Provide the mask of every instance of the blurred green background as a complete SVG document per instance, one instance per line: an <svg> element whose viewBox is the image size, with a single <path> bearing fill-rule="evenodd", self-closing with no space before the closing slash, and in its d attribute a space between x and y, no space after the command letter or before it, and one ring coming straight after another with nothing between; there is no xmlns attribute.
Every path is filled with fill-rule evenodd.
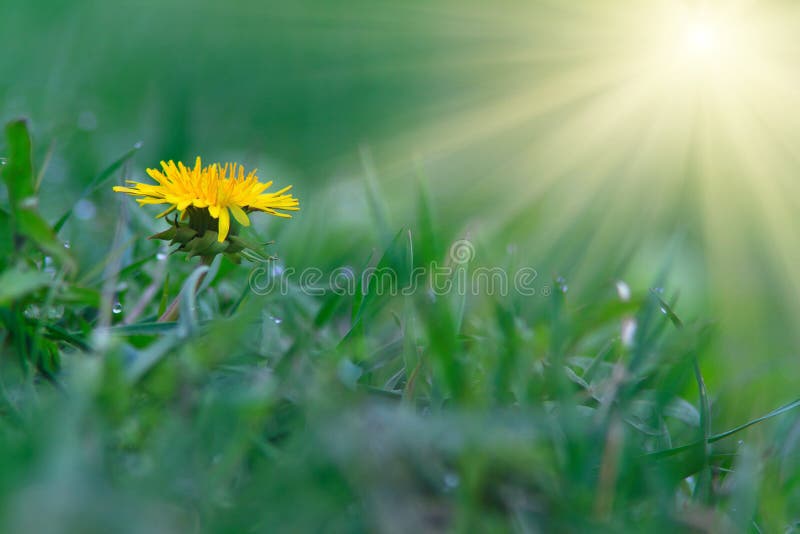
<svg viewBox="0 0 800 534"><path fill-rule="evenodd" d="M128 169L135 180L161 160L238 161L279 185L292 183L303 210L291 221L257 219L256 231L272 240L283 265L297 268L359 266L374 248L381 251L395 231L409 226L417 236L418 183L427 184L442 245L464 237L476 243L478 263L489 266L525 265L537 269L543 285L564 276L577 312L622 279L639 294L660 286L678 298L675 310L686 322L713 323L719 334L700 362L715 405L715 424L724 429L790 400L797 391L797 257L794 171L798 155L790 139L800 131L787 89L760 96L748 88L739 102L715 89L707 95L660 88L649 94L627 85L635 76L640 32L635 16L643 8L628 2L576 3L557 1L487 3L469 0L215 1L4 0L0 13L0 120L28 116L33 130L38 168L43 169L40 208L50 222L76 203L95 175L138 143L142 143ZM122 204L137 212L132 202L113 194L108 187L86 198L62 232L85 272L108 253ZM775 42L798 22L797 10L785 2L771 2L766 8L782 17ZM793 83L798 51L792 46L779 54L788 76L780 86ZM135 236L160 227L133 212ZM749 127L754 139L750 153L733 134Z"/></svg>
<svg viewBox="0 0 800 534"><path fill-rule="evenodd" d="M118 2L6 0L0 22L1 45L0 115L6 120L20 115L32 118L40 162L51 149L41 200L47 212L62 213L99 171L139 141L143 143L132 172L134 179L162 159L238 160L279 183L293 183L305 209L293 223L270 222L273 235L289 232L280 244L280 255L296 266L356 263L366 252L364 237L371 234L362 176L373 173L387 199L397 229L410 223L417 175L428 178L440 223L450 237L481 234L489 247L481 253L485 262L514 246L521 260L543 273L611 280L625 275L644 288L670 257L674 285L689 316L726 320L734 340L710 371L738 381L738 374L771 385L797 371L792 306L785 307L787 272L774 267L774 247L797 248L760 226L757 213L742 203L749 193L736 191L738 169L726 170L722 187L700 178L697 128L682 126L655 135L650 131L663 114L682 112L664 108L675 95L655 98L629 118L628 103L619 102L620 123L608 125L605 114L590 113L615 83L614 53L619 55L619 13L637 11L623 1L598 6L568 6L560 2L510 2L494 10L478 2L299 1L295 2ZM95 259L110 238L107 222L114 219L119 200L104 190L95 197L96 218L71 222L66 236L89 234L92 240L75 240L81 256ZM711 208L726 212L723 231L707 222ZM727 160L729 148L721 144L716 158Z"/></svg>

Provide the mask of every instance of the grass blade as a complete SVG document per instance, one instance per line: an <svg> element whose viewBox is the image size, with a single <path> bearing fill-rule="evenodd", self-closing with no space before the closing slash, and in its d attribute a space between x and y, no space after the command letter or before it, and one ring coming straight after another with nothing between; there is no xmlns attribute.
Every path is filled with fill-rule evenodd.
<svg viewBox="0 0 800 534"><path fill-rule="evenodd" d="M83 192L78 200L85 199L105 185L114 177L114 173L122 168L128 160L130 160L138 151L141 147L141 143L137 143L133 148L128 151L98 174L98 175ZM73 214L74 206L60 216L54 226L54 230L57 234Z"/></svg>
<svg viewBox="0 0 800 534"><path fill-rule="evenodd" d="M705 443L711 444L729 437L750 427L773 418L800 407L800 398L769 412L764 415L721 433L708 437ZM676 455L704 444L704 440L699 440L694 442L681 446L649 453L644 456L652 458L663 458Z"/></svg>

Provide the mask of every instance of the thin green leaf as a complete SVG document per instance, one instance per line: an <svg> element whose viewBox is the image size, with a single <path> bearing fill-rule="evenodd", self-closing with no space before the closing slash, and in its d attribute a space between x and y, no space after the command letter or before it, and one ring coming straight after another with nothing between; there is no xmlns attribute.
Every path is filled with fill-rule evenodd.
<svg viewBox="0 0 800 534"><path fill-rule="evenodd" d="M141 147L141 143L137 143L133 148L128 151L98 174L88 187L84 190L78 200L85 199L105 185L113 178L116 171L122 168L125 163L132 158ZM73 212L74 206L69 209L58 219L53 228L56 233L58 233L71 216Z"/></svg>
<svg viewBox="0 0 800 534"><path fill-rule="evenodd" d="M38 271L34 271L30 270L24 271L17 268L9 268L0 275L0 305L6 305L13 301L25 296L30 293L48 285L51 281L51 275Z"/></svg>
<svg viewBox="0 0 800 534"><path fill-rule="evenodd" d="M205 265L201 265L190 275L183 285L179 296L180 300L180 307L179 324L183 335L188 335L196 330L198 324L196 300L197 293L196 291L202 279L209 271L209 267Z"/></svg>
<svg viewBox="0 0 800 534"><path fill-rule="evenodd" d="M649 453L645 456L655 458L663 458L675 455L697 447L701 446L705 443L711 444L729 437L750 427L783 414L800 406L800 398L764 415L724 432L711 436L706 440L700 440L681 446Z"/></svg>
<svg viewBox="0 0 800 534"><path fill-rule="evenodd" d="M137 382L165 356L171 352L174 348L183 342L183 336L178 333L173 333L163 337L146 349L138 352L136 357L126 370L126 374L129 381L133 383Z"/></svg>
<svg viewBox="0 0 800 534"><path fill-rule="evenodd" d="M35 186L32 161L32 142L26 121L21 119L7 123L6 132L9 156L7 163L3 168L2 177L8 188L12 219L11 227L19 234L35 243L41 250L59 260L66 270L74 271L75 263L46 221L37 212L38 201L35 195Z"/></svg>
<svg viewBox="0 0 800 534"><path fill-rule="evenodd" d="M163 315L166 309L168 304L169 290L169 272L167 272L163 283L162 288L161 297L158 310L158 315L159 317Z"/></svg>
<svg viewBox="0 0 800 534"><path fill-rule="evenodd" d="M68 343L85 352L91 352L92 349L88 343L76 335L69 332L58 326L50 324L45 324L44 327L48 335L52 339L61 341Z"/></svg>
<svg viewBox="0 0 800 534"><path fill-rule="evenodd" d="M6 210L0 209L0 262L7 258L11 258L14 248L14 235L13 222L10 214Z"/></svg>
<svg viewBox="0 0 800 534"><path fill-rule="evenodd" d="M32 160L32 143L27 124L23 118L8 123L5 128L8 148L7 164L3 167L2 177L8 189L12 212L16 212L24 203L30 203L29 199L35 196L35 187Z"/></svg>
<svg viewBox="0 0 800 534"><path fill-rule="evenodd" d="M125 336L148 335L157 335L166 333L175 330L178 325L178 322L145 322L133 324L113 326L108 329L115 334Z"/></svg>
<svg viewBox="0 0 800 534"><path fill-rule="evenodd" d="M441 251L439 236L435 225L427 179L419 168L417 174L417 187L418 191L417 200L417 235L420 251L418 260L420 265L427 266L432 262L436 260Z"/></svg>

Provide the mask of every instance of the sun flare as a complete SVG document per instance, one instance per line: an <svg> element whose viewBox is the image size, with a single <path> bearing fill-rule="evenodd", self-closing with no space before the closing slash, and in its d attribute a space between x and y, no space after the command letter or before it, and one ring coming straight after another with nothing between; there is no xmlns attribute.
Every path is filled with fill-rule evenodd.
<svg viewBox="0 0 800 534"><path fill-rule="evenodd" d="M728 92L745 89L763 81L764 76L770 74L764 70L769 55L766 44L768 40L758 18L745 11L677 8L673 7L655 14L643 24L646 45L641 51L640 61L649 66L650 74L661 76L663 82L694 83L701 81L706 84L727 88Z"/></svg>
<svg viewBox="0 0 800 534"><path fill-rule="evenodd" d="M717 52L720 45L718 31L715 25L703 21L697 21L687 26L683 34L685 51L689 56L698 57L705 57L710 56Z"/></svg>
<svg viewBox="0 0 800 534"><path fill-rule="evenodd" d="M793 246L800 187L796 170L800 152L794 141L800 137L800 116L794 104L800 96L800 51L795 38L800 30L800 9L785 2L746 0L650 0L598 2L535 2L527 16L495 17L483 23L481 35L508 37L482 42L480 58L471 53L441 69L494 68L492 92L482 92L480 83L472 96L431 113L438 118L423 132L397 141L414 149L422 147L432 161L465 160L480 152L473 168L503 174L504 184L518 192L492 224L502 232L549 198L570 199L542 215L550 221L549 237L539 237L543 248L559 249L559 238L572 228L576 219L602 206L615 205L614 214L603 213L604 224L592 229L598 249L630 232L629 221L636 220L639 226L671 224L681 206L696 206L696 219L676 222L707 239L716 281L722 286L750 284L755 277L745 268L736 273L727 266L747 263L748 238L755 223L771 241L788 244L769 253L773 269L797 280L795 266L800 264L800 246ZM498 185L479 174L472 181L486 184L482 192L489 196ZM486 147L495 152L497 172L486 161ZM473 33L463 37L472 45Z"/></svg>

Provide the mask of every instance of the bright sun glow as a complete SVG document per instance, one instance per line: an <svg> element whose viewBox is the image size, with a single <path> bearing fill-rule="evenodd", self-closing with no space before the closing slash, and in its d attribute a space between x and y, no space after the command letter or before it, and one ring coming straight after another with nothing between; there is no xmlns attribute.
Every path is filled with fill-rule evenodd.
<svg viewBox="0 0 800 534"><path fill-rule="evenodd" d="M475 172L463 181L467 188L479 183L489 198L501 175L516 197L491 217L500 233L526 219L532 208L547 210L545 199L560 198L546 214L550 232L538 242L545 249L559 250L559 239L582 214L603 213L603 224L592 228L598 252L615 239L624 243L632 230L630 223L655 226L696 205L698 217L679 222L709 243L709 265L714 265L714 278L721 287L753 287L754 278L745 266L753 262L746 242L758 227L775 255L774 272L796 282L791 305L800 317L800 246L796 238L800 200L800 147L800 114L794 105L800 98L800 11L793 2L765 0L632 0L616 2L533 2L529 16L499 17L487 6L479 35L492 36L482 47L464 47L463 56L440 66L460 75L471 68L477 73L491 64L492 82L483 73L473 95L434 111L435 121L398 142L409 148L425 147L425 155L435 161L474 159ZM497 165L489 164L483 148L489 146ZM469 43L478 38L471 32L462 37ZM730 310L742 305L732 300Z"/></svg>
<svg viewBox="0 0 800 534"><path fill-rule="evenodd" d="M709 56L715 53L721 44L719 41L720 36L717 28L714 24L704 21L696 21L688 25L684 32L684 46L687 53L693 56Z"/></svg>
<svg viewBox="0 0 800 534"><path fill-rule="evenodd" d="M759 66L753 64L753 53L758 47L746 20L725 12L715 13L699 12L683 9L671 11L667 16L662 15L648 30L655 40L648 59L642 58L666 77L671 73L687 81L699 79L732 87L736 86L743 75L753 68Z"/></svg>
<svg viewBox="0 0 800 534"><path fill-rule="evenodd" d="M700 217L687 223L713 245L713 264L725 267L715 273L720 284L747 283L729 266L747 264L746 247L740 246L756 220L771 243L796 243L800 150L800 114L793 105L800 97L800 50L796 38L800 24L800 10L784 2L757 0L633 0L625 2L566 2L534 2L529 16L489 17L481 34L494 36L490 43L477 48L464 47L464 57L441 66L458 73L491 65L498 80L489 94L478 90L450 108L435 110L439 118L423 131L403 140L410 147L425 146L430 157L444 161L448 154L471 158L487 145L496 153L503 175L513 174L515 198L494 221L501 230L525 218L531 205L556 190L558 198L569 197L549 214L551 247L558 249L558 238L580 214L617 206L606 225L594 230L598 246L629 234L629 220L666 220L685 205L699 206ZM797 280L800 245L775 248L780 267ZM800 285L797 281L796 307L800 316ZM492 168L483 161L475 159L477 168Z"/></svg>

